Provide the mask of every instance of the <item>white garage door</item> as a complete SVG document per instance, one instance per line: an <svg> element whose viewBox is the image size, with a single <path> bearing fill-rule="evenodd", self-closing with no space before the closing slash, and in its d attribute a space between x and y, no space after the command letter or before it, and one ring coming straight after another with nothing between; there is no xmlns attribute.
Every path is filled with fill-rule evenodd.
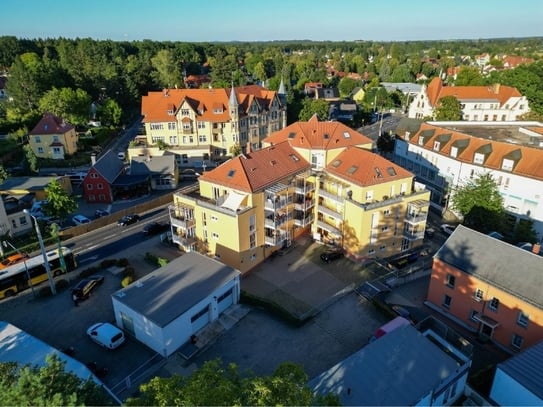
<svg viewBox="0 0 543 407"><path fill-rule="evenodd" d="M208 324L210 316L209 315L209 307L207 306L201 310L193 315L191 318L192 330L193 332L197 332Z"/></svg>
<svg viewBox="0 0 543 407"><path fill-rule="evenodd" d="M218 310L219 314L220 314L231 305L232 305L233 301L232 289L230 289L219 297L218 298L217 300L218 304Z"/></svg>

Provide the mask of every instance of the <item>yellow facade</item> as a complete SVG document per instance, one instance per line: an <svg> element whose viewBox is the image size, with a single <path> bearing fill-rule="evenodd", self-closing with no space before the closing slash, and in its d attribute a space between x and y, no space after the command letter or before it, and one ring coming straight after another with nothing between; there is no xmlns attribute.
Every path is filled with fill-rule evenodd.
<svg viewBox="0 0 543 407"><path fill-rule="evenodd" d="M35 155L39 158L64 159L66 155L71 155L77 152L77 148L78 136L74 128L63 134L54 134L32 135L29 138L29 144Z"/></svg>

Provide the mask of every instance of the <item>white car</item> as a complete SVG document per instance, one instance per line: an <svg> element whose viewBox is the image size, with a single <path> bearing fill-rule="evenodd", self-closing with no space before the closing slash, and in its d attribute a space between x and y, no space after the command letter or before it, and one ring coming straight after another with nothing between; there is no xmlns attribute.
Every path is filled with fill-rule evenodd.
<svg viewBox="0 0 543 407"><path fill-rule="evenodd" d="M87 335L96 343L102 346L107 349L114 349L120 346L125 341L125 337L123 331L113 325L109 323L105 322L106 323L97 323L93 325L87 329Z"/></svg>
<svg viewBox="0 0 543 407"><path fill-rule="evenodd" d="M447 235L451 235L454 231L456 227L456 226L451 225L447 224L442 224L440 227L440 229L443 233Z"/></svg>
<svg viewBox="0 0 543 407"><path fill-rule="evenodd" d="M73 223L77 226L89 223L91 222L91 220L83 215L75 215L72 219Z"/></svg>

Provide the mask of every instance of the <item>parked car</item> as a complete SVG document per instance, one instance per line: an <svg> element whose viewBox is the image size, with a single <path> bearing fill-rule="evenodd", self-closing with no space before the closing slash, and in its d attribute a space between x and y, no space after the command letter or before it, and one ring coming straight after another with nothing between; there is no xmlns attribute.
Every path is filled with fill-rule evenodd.
<svg viewBox="0 0 543 407"><path fill-rule="evenodd" d="M77 300L83 300L88 298L95 289L103 283L104 279L104 275L95 275L84 279L79 282L72 290L72 295L76 297Z"/></svg>
<svg viewBox="0 0 543 407"><path fill-rule="evenodd" d="M165 223L157 222L151 222L144 227L142 232L145 236L149 236L153 235L158 234L169 229L169 225Z"/></svg>
<svg viewBox="0 0 543 407"><path fill-rule="evenodd" d="M75 215L72 219L73 222L75 226L86 224L91 222L91 220L83 215Z"/></svg>
<svg viewBox="0 0 543 407"><path fill-rule="evenodd" d="M455 226L448 224L442 224L440 227L440 229L443 233L447 235L451 235L454 231L456 227L457 226Z"/></svg>
<svg viewBox="0 0 543 407"><path fill-rule="evenodd" d="M93 325L87 329L87 335L96 343L102 346L107 349L114 349L120 346L125 341L125 337L123 331L113 325L109 323L105 322L106 323L97 323Z"/></svg>
<svg viewBox="0 0 543 407"><path fill-rule="evenodd" d="M140 216L136 214L130 214L123 216L120 220L119 218L118 225L121 226L125 226L130 225L139 221L140 220Z"/></svg>
<svg viewBox="0 0 543 407"><path fill-rule="evenodd" d="M7 257L6 259L2 260L0 265L0 269L7 267L20 262L28 258L28 254L24 253L17 253Z"/></svg>
<svg viewBox="0 0 543 407"><path fill-rule="evenodd" d="M391 308L394 313L412 322L413 323L415 323L415 320L411 314L410 311L403 307L399 305L392 305Z"/></svg>
<svg viewBox="0 0 543 407"><path fill-rule="evenodd" d="M324 252L320 255L320 259L325 263L329 263L342 257L343 257L344 253L341 249L336 249L338 250L328 250Z"/></svg>
<svg viewBox="0 0 543 407"><path fill-rule="evenodd" d="M95 212L95 217L98 218L105 216L111 215L110 214L110 212L106 210L97 209Z"/></svg>

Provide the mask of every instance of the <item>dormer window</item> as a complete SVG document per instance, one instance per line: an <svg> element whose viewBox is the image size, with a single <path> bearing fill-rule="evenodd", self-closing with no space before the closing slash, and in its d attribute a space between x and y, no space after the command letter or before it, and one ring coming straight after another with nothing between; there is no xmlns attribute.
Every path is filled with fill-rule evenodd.
<svg viewBox="0 0 543 407"><path fill-rule="evenodd" d="M513 170L514 162L513 160L505 159L503 159L502 166L502 170L507 171L511 171Z"/></svg>
<svg viewBox="0 0 543 407"><path fill-rule="evenodd" d="M474 164L484 165L485 155L480 153L479 153L475 153L474 158Z"/></svg>
<svg viewBox="0 0 543 407"><path fill-rule="evenodd" d="M457 157L458 153L458 148L456 147L451 147L451 154L450 152L451 157Z"/></svg>
<svg viewBox="0 0 543 407"><path fill-rule="evenodd" d="M184 116L189 116L190 114L190 110L188 109L182 109L181 111L181 115Z"/></svg>

